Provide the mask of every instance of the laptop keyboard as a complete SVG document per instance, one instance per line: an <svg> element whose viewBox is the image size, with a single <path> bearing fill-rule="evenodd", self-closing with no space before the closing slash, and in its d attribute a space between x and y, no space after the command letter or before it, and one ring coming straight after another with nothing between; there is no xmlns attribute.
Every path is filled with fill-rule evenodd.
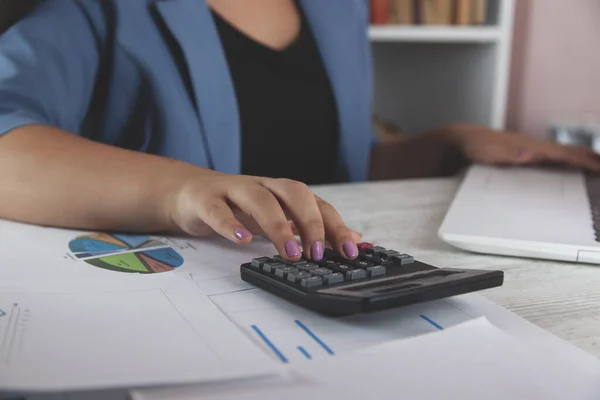
<svg viewBox="0 0 600 400"><path fill-rule="evenodd" d="M600 242L600 175L596 175L586 174L586 186L591 209L592 218L593 226L595 233L595 238L597 242Z"/></svg>

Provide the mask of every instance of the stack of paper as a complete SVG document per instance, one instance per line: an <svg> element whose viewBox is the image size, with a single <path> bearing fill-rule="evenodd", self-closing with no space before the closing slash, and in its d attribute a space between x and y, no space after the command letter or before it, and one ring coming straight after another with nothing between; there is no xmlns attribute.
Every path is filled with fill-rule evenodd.
<svg viewBox="0 0 600 400"><path fill-rule="evenodd" d="M376 382L382 396L389 394L390 382L409 393L431 394L433 389L461 390L475 382L487 382L496 388L516 371L528 386L538 382L537 370L553 378L555 362L569 366L569 376L580 369L583 381L569 380L586 394L595 387L585 386L590 373L596 373L597 360L480 296L473 294L371 314L332 319L301 308L240 280L239 264L274 252L272 244L260 240L241 248L222 239L171 238L70 231L0 221L0 391L25 392L87 390L202 383L203 393L227 380L227 390L268 385L290 397L289 389L315 397L315 390L325 393L343 389L347 398L360 392L358 383L369 389ZM504 360L508 354L527 354L541 352L549 358L544 367L533 366L537 356L527 356L530 364ZM137 395L170 398L176 395L197 397L197 387L191 385L189 393L180 388ZM482 317L520 342L512 341L498 329L478 324L451 329ZM280 381L283 365L299 379ZM358 351L379 345L387 346L359 356ZM502 395L526 386L497 388ZM495 383L488 377L475 374L493 373L501 379ZM502 357L491 350L504 349ZM501 371L491 368L495 365L504 366ZM284 382L284 389L277 388L278 382ZM474 345L488 348L487 353Z"/></svg>
<svg viewBox="0 0 600 400"><path fill-rule="evenodd" d="M190 400L194 399L247 400L261 400L267 398L292 400L321 399L417 399L424 400L455 399L472 400L541 399L548 400L559 399L596 400L600 398L600 363L591 368L586 360L561 363L541 351L533 350L522 342L494 327L486 319L480 319L443 331L410 339L390 342L365 351L300 366L290 367L288 380L278 384L265 385L261 384L199 390L193 387L134 393L134 400Z"/></svg>
<svg viewBox="0 0 600 400"><path fill-rule="evenodd" d="M143 386L222 381L232 379L265 376L277 372L277 366L255 346L199 291L194 283L174 276L161 274L152 276L125 276L120 280L106 280L0 289L0 390L18 392L80 390L139 387Z"/></svg>

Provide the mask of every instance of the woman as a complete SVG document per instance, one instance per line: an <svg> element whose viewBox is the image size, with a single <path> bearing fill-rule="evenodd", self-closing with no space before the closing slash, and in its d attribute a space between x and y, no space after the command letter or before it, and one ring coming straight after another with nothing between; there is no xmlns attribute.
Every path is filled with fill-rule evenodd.
<svg viewBox="0 0 600 400"><path fill-rule="evenodd" d="M446 160L512 164L552 160L599 171L599 160L590 152L472 126L448 126L393 144L378 143L372 132L370 56L367 34L368 8L365 0L150 0L107 1L47 0L0 36L0 185L0 217L38 224L87 229L142 231L180 230L196 236L216 232L236 243L250 243L253 233L265 233L283 257L294 261L302 256L294 235L300 235L305 255L320 260L326 240L346 258L357 257L356 237L333 207L312 193L306 184L433 175L460 165Z"/></svg>

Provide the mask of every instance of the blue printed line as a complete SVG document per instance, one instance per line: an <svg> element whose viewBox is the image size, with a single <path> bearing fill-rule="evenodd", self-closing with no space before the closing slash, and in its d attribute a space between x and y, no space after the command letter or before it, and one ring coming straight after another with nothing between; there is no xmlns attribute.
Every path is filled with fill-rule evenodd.
<svg viewBox="0 0 600 400"><path fill-rule="evenodd" d="M325 351L331 355L332 355L336 354L318 337L306 326L300 321L295 319L295 323L302 329L318 343Z"/></svg>
<svg viewBox="0 0 600 400"><path fill-rule="evenodd" d="M437 323L426 316L424 315L420 315L421 318L436 328L440 330L442 330L444 329L441 325L437 324Z"/></svg>
<svg viewBox="0 0 600 400"><path fill-rule="evenodd" d="M2 317L6 315L8 314L6 313L2 310L0 308L0 317Z"/></svg>
<svg viewBox="0 0 600 400"><path fill-rule="evenodd" d="M304 347L300 346L297 346L298 350L309 360L313 359L312 358L311 356Z"/></svg>
<svg viewBox="0 0 600 400"><path fill-rule="evenodd" d="M288 360L279 350L267 337L256 325L251 325L252 328L262 340L279 358L282 362L287 363L288 363Z"/></svg>

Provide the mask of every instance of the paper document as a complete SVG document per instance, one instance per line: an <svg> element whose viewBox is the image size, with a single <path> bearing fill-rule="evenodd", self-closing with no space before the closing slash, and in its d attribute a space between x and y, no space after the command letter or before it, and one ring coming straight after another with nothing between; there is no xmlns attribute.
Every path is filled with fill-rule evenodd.
<svg viewBox="0 0 600 400"><path fill-rule="evenodd" d="M484 319L474 321L446 330L410 339L390 342L365 351L328 359L316 363L290 366L288 381L266 385L253 385L229 387L220 387L200 392L190 387L134 393L134 400L158 400L167 398L172 400L215 399L257 400L283 398L287 400L324 399L407 399L436 400L440 399L491 400L520 399L526 400L539 399L549 400L560 399L597 400L600 396L600 365L597 361L593 366L575 362L563 363L543 352L535 349L494 327Z"/></svg>
<svg viewBox="0 0 600 400"><path fill-rule="evenodd" d="M342 318L329 318L296 306L261 289L257 289L241 280L239 266L255 257L273 255L275 251L271 243L258 237L248 246L239 246L219 237L198 239L182 237L174 238L83 232L39 227L0 220L0 285L46 285L50 282L94 282L98 280L120 281L127 277L179 277L193 283L212 301L198 294L203 300L193 306L188 302L174 303L177 310L187 304L200 331L207 330L214 336L210 320L196 313L202 311L204 306L215 305L223 312L228 320L214 308L207 315L215 315L215 319L237 325L243 334L232 332L230 324L224 331L233 336L229 343L241 343L243 348L238 352L226 347L226 335L219 335L217 345L210 347L220 356L233 354L232 364L237 364L236 356L249 353L248 360L258 359L257 350L265 357L282 365L296 365L329 359L389 341L438 331L485 316L494 325L537 349L541 349L566 362L596 362L593 357L478 295L472 294L366 315L358 315ZM216 367L203 376L203 369L187 368L175 377L163 375L154 384L179 382L196 373L207 379L222 364L214 363ZM147 313L135 313L145 301L163 303L158 295L147 298L138 294L122 312L128 312L136 318L148 317ZM184 337L175 340L175 334L165 334L174 350L179 350ZM159 340L151 335L132 348L147 348L148 340ZM142 321L149 326L158 325L157 332L164 332L164 326L155 321ZM0 303L3 314L8 314L10 305L17 302ZM195 348L184 354L201 353L206 348ZM172 308L166 315L176 321L175 312ZM45 310L49 303L40 300L39 308ZM97 375L94 384L100 384L105 380ZM52 317L45 317L44 324L51 324ZM6 315L0 318L0 324L8 322ZM100 315L107 311L98 305ZM45 296L31 297L32 302ZM113 383L118 383L118 378L111 377ZM255 363L262 367L264 359ZM160 355L168 359L170 353ZM97 304L113 304L108 301ZM173 355L171 360L180 360ZM134 335L126 339L133 341Z"/></svg>
<svg viewBox="0 0 600 400"><path fill-rule="evenodd" d="M201 293L193 282L166 273L147 276L125 276L119 280L98 280L94 282L45 286L31 285L26 288L0 289L0 391L48 391L81 390L218 381L267 375L277 371L276 365L258 349Z"/></svg>
<svg viewBox="0 0 600 400"><path fill-rule="evenodd" d="M267 353L284 364L303 363L348 353L392 340L411 337L441 330L485 316L495 325L532 346L554 354L562 359L581 359L596 360L593 356L551 334L477 294L471 294L384 311L372 314L362 314L338 318L330 318L302 308L259 289L254 289L233 293L210 296L211 300L234 322Z"/></svg>
<svg viewBox="0 0 600 400"><path fill-rule="evenodd" d="M0 286L60 283L68 281L120 278L132 274L174 273L188 279L195 278L205 292L213 294L233 291L251 287L240 280L239 265L255 257L276 254L273 245L265 239L257 238L248 246L235 245L220 237L202 238L180 237L182 238L80 231L42 227L8 221L0 220Z"/></svg>

